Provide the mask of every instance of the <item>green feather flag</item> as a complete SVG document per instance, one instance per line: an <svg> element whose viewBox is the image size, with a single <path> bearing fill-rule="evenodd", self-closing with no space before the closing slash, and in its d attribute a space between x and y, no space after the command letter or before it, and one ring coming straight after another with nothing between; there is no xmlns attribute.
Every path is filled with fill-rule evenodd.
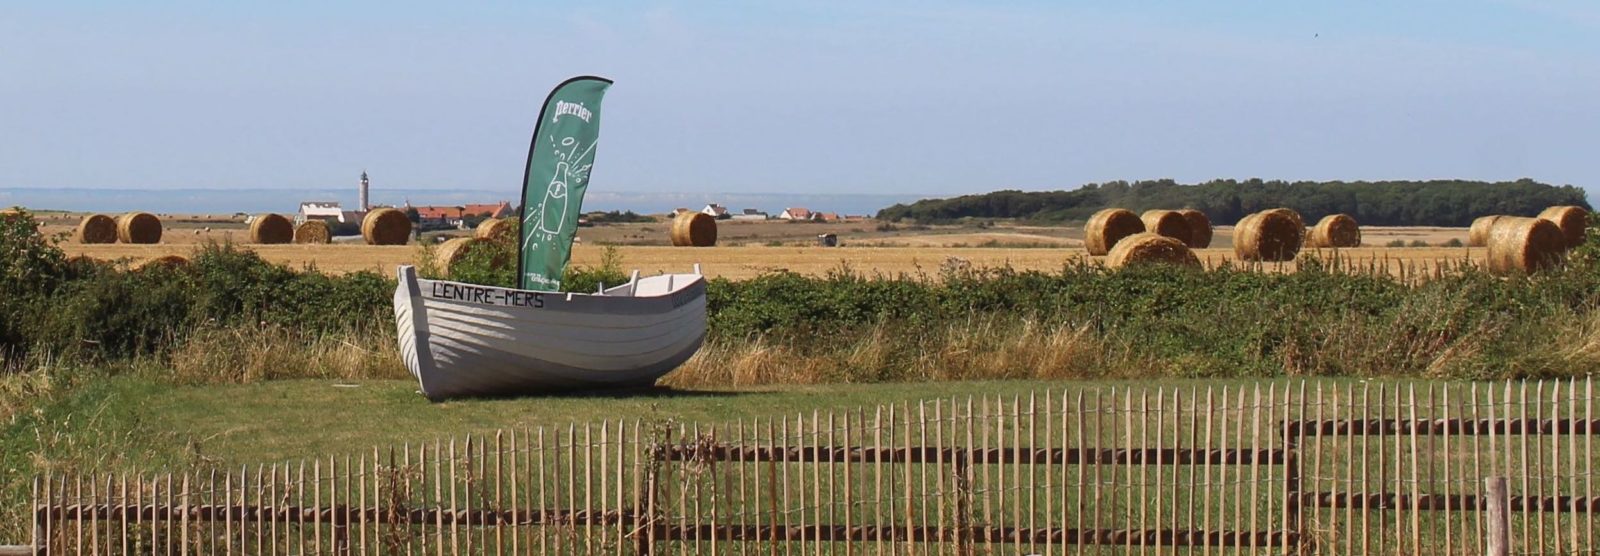
<svg viewBox="0 0 1600 556"><path fill-rule="evenodd" d="M584 76L570 79L557 86L546 99L530 145L522 198L521 233L518 287L526 290L559 291L564 270L570 259L583 199L593 167L599 131L602 97L613 81L598 77Z"/></svg>

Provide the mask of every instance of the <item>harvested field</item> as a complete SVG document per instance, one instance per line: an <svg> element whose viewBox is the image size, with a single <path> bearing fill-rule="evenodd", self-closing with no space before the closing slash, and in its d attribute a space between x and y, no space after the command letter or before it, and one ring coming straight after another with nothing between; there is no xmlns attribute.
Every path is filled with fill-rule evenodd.
<svg viewBox="0 0 1600 556"><path fill-rule="evenodd" d="M925 273L934 276L948 259L959 259L977 268L1007 265L1024 270L1053 270L1089 257L1084 252L1082 226L997 225L982 229L972 226L880 226L877 222L807 223L720 221L717 247L690 250L670 248L667 222L609 225L581 229L573 253L573 265L599 265L604 244L618 244L624 268L644 271L687 270L701 262L708 276L744 279L779 269L818 275L847 266L858 273ZM1362 227L1364 247L1339 250L1342 256L1374 268L1386 266L1397 275L1404 264L1426 269L1467 260L1482 263L1486 253L1484 248L1441 247L1452 239L1466 243L1468 228L1420 227ZM162 215L167 231L159 245L85 245L68 242L61 246L70 255L85 255L104 260L127 258L135 263L169 254L189 255L196 245L208 241L246 243L250 237L242 218L223 215ZM326 245L246 245L268 260L298 268L311 264L326 272L374 271L391 276L396 265L414 263L419 252L417 245L369 246L352 237ZM1194 251L1207 268L1234 260L1231 226L1217 226L1210 248ZM73 233L83 214L41 214L45 234ZM815 247L818 233L838 233L842 248ZM1431 247L1384 248L1393 240L1428 243ZM1267 264L1274 271L1293 271L1297 263ZM631 244L648 238L649 244ZM1317 252L1308 247L1302 255Z"/></svg>
<svg viewBox="0 0 1600 556"><path fill-rule="evenodd" d="M1008 265L1019 270L1055 270L1085 259L1103 261L1105 257L1089 257L1078 247L1044 248L965 248L945 249L922 247L770 247L750 246L685 249L662 246L617 246L624 267L648 273L663 271L686 271L699 262L708 276L744 280L767 272L787 270L816 276L845 267L859 273L923 273L936 276L947 259L958 259L978 268ZM420 250L415 246L371 246L360 244L340 243L328 245L247 245L267 260L297 268L310 265L327 272L341 273L366 270L391 275L396 265L414 263ZM1397 275L1404 264L1424 270L1469 260L1481 265L1486 253L1483 248L1402 248L1366 247L1339 250L1340 256L1364 267L1387 268ZM134 263L170 254L189 255L194 245L86 245L70 243L61 245L70 256L85 255L104 260L131 259ZM1197 257L1208 268L1236 260L1230 246L1195 250ZM604 248L581 243L573 248L573 265L599 266ZM1298 263L1269 263L1263 267L1272 271L1294 271ZM1314 249L1305 249L1301 257L1318 252ZM1324 257L1332 257L1332 251L1321 251Z"/></svg>
<svg viewBox="0 0 1600 556"><path fill-rule="evenodd" d="M977 247L1082 247L1082 240L1034 233L1010 232L986 232L978 233L907 235L893 238L864 240L847 243L846 246L950 248Z"/></svg>

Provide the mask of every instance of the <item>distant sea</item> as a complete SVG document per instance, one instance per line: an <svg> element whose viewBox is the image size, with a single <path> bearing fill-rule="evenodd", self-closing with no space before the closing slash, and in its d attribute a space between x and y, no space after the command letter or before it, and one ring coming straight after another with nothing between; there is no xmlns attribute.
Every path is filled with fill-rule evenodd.
<svg viewBox="0 0 1600 556"><path fill-rule="evenodd" d="M19 206L35 209L106 212L141 211L174 214L217 214L274 212L287 214L296 212L301 201L336 201L348 208L357 205L356 188L315 189L232 189L0 188L0 207ZM787 207L803 207L814 211L856 215L870 215L885 207L936 196L913 194L680 193L607 191L590 189L582 208L587 211L630 210L641 213L664 213L680 207L699 209L710 203L718 203L735 212L748 208L762 210L775 216ZM517 192L499 190L382 189L375 187L370 192L375 205L439 205L452 206L509 201L517 205Z"/></svg>

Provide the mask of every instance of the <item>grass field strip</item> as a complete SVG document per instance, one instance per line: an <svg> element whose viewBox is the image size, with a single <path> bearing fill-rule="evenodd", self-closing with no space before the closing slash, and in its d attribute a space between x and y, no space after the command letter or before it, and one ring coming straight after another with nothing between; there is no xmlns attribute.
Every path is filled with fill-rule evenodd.
<svg viewBox="0 0 1600 556"><path fill-rule="evenodd" d="M34 482L34 544L49 554L524 554L750 554L1015 554L1477 554L1483 552L1483 477L1510 478L1511 537L1518 554L1594 554L1596 524L1594 394L1592 380L1505 383L1262 383L1241 387L1067 389L1019 396L949 398L713 424L616 421L542 428L378 448L368 452L273 465L188 472L41 476Z"/></svg>

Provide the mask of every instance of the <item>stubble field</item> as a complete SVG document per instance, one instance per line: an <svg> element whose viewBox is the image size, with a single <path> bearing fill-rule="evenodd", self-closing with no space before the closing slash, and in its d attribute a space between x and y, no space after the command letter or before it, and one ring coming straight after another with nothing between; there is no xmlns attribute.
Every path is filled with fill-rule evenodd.
<svg viewBox="0 0 1600 556"><path fill-rule="evenodd" d="M573 251L573 265L598 266L607 246L616 248L625 269L647 273L688 270L699 263L707 276L744 279L779 270L818 275L841 269L867 275L927 274L934 277L946 268L987 268L1007 266L1019 270L1056 270L1063 266L1103 260L1082 250L1082 229L1075 226L906 226L864 220L837 223L725 222L719 224L719 245L711 248L677 248L667 245L666 222L606 225L582 229ZM1303 251L1327 259L1338 257L1342 263L1394 273L1426 272L1441 266L1482 262L1484 249L1442 246L1453 240L1465 241L1467 229L1428 227L1364 228L1364 247L1338 251ZM82 245L65 238L61 246L70 255L135 264L166 255L184 255L208 241L248 244L248 233L240 218L204 215L167 215L163 243L154 245ZM369 247L356 238L345 238L328 245L249 245L265 259L297 268L310 267L333 273L364 271L392 273L397 265L414 264L423 251L418 245ZM1196 253L1209 268L1234 261L1231 226L1218 226L1212 246ZM46 233L69 236L78 215L48 215L43 218ZM816 236L825 233L838 234L841 247L816 247ZM1263 265L1266 271L1294 271L1296 263ZM1396 240L1428 247L1382 247ZM452 233L424 234L424 241Z"/></svg>

